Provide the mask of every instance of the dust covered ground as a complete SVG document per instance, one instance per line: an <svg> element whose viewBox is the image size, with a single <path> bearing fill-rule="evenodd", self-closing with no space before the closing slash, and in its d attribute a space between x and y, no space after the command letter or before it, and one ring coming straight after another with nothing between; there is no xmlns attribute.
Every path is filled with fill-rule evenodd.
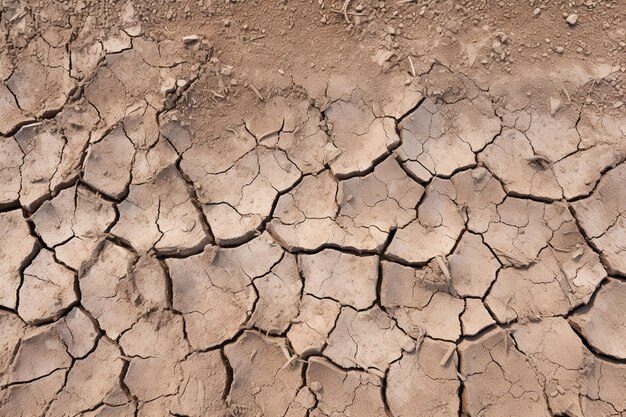
<svg viewBox="0 0 626 417"><path fill-rule="evenodd" d="M625 417L626 409L626 3L621 0L417 0L413 1L301 0L1 0L0 19L0 417L224 417L228 416L273 417L449 417Z"/></svg>

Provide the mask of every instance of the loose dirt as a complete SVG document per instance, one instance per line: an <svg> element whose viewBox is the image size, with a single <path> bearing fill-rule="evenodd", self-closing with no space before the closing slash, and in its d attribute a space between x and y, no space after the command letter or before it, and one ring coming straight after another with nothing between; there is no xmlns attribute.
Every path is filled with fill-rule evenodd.
<svg viewBox="0 0 626 417"><path fill-rule="evenodd" d="M626 417L626 4L619 0L392 0L388 1L326 0L119 0L2 0L0 12L0 417L261 417L449 417Z"/></svg>

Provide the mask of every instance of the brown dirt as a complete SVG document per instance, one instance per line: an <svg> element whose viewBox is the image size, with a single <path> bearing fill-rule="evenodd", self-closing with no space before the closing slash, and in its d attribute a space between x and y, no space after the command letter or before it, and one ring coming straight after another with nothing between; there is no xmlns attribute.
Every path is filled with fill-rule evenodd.
<svg viewBox="0 0 626 417"><path fill-rule="evenodd" d="M0 1L0 379L0 417L320 416L626 417L626 5L622 0L412 1L94 0Z"/></svg>

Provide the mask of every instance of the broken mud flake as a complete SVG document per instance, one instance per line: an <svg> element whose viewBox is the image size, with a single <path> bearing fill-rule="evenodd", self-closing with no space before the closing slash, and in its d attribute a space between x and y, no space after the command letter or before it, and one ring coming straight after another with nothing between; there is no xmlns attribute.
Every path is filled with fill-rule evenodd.
<svg viewBox="0 0 626 417"><path fill-rule="evenodd" d="M89 311L109 337L116 339L126 330L132 326L141 314L141 310L135 302L139 296L129 272L134 261L134 255L126 249L105 240L94 261L78 278L79 285L82 296L82 305Z"/></svg>
<svg viewBox="0 0 626 417"><path fill-rule="evenodd" d="M400 327L410 336L418 340L426 334L435 338L454 341L461 335L461 328L459 317L464 308L464 302L450 293L450 285L437 262L433 260L428 266L418 269L407 267L391 262L382 262L381 304L395 319Z"/></svg>
<svg viewBox="0 0 626 417"><path fill-rule="evenodd" d="M358 309L365 309L372 305L376 298L376 287L378 271L378 257L374 256L365 257L353 255L330 249L326 249L316 254L310 255L303 255L299 257L300 265L303 273L305 285L304 291L318 298L330 298L344 305L348 305Z"/></svg>
<svg viewBox="0 0 626 417"><path fill-rule="evenodd" d="M362 173L370 168L374 162L389 153L391 149L397 146L400 141L395 129L394 119L387 117L377 117L374 113L372 107L360 98L356 89L349 100L340 100L334 103L324 112L328 121L333 127L331 134L331 139L338 150L336 158L330 161L331 171L340 178Z"/></svg>
<svg viewBox="0 0 626 417"><path fill-rule="evenodd" d="M155 311L143 317L129 330L121 336L119 343L125 354L131 357L129 366L124 379L125 384L133 395L142 401L151 401L163 396L173 395L178 392L178 388L182 380L182 371L178 365L179 361L183 360L189 352L189 346L184 336L184 327L183 318L168 311Z"/></svg>
<svg viewBox="0 0 626 417"><path fill-rule="evenodd" d="M428 417L432 416L451 417L457 415L459 408L459 401L458 392L460 388L460 383L456 371L457 355L454 349L454 344L425 338L416 352L404 353L400 360L392 364L387 377L386 396L390 410L394 416L402 417L413 416L421 416ZM444 362L443 358L447 357L451 348L453 351L450 357Z"/></svg>
<svg viewBox="0 0 626 417"><path fill-rule="evenodd" d="M114 199L118 199L123 196L130 182L131 176L131 166L135 149L131 141L129 140L121 126L119 126L95 144L91 145L84 163L83 174L84 181L104 194Z"/></svg>
<svg viewBox="0 0 626 417"><path fill-rule="evenodd" d="M565 314L575 308L588 302L598 286L607 274L598 256L586 243L569 211L562 207L552 205L545 207L546 219L551 219L545 224L553 229L550 239L544 243L548 246L541 249L537 257L525 266L516 259L498 251L495 245L494 250L504 262L512 262L511 266L506 267L499 271L498 277L485 300L487 305L501 323L518 318L535 318ZM519 242L519 248L523 248L523 242L514 237L512 242ZM525 236L532 239L529 231Z"/></svg>
<svg viewBox="0 0 626 417"><path fill-rule="evenodd" d="M254 235L264 220L270 216L274 201L279 193L289 189L299 179L301 174L296 166L291 162L283 151L277 150L270 150L263 147L259 147L234 163L230 169L220 173L204 175L201 179L193 181L198 189L198 197L203 206L203 210L218 242L229 243L237 243Z"/></svg>
<svg viewBox="0 0 626 417"><path fill-rule="evenodd" d="M341 308L340 304L330 299L321 299L308 295L303 295L298 316L294 320L288 331L287 336L293 348L297 354L302 354L306 352L320 352L324 346L329 333L334 328L336 320Z"/></svg>
<svg viewBox="0 0 626 417"><path fill-rule="evenodd" d="M481 300L472 298L466 298L465 303L465 309L460 317L464 336L473 336L479 333L479 332L495 323L495 321L490 314Z"/></svg>
<svg viewBox="0 0 626 417"><path fill-rule="evenodd" d="M49 247L54 247L57 259L73 269L77 270L85 263L90 260L100 239L104 236L106 231L114 221L116 216L113 203L109 202L82 185L65 189L52 199L45 202L40 207L31 217L37 233Z"/></svg>
<svg viewBox="0 0 626 417"><path fill-rule="evenodd" d="M124 403L128 400L120 384L120 379L124 365L123 361L120 357L120 349L106 338L102 338L93 352L85 358L77 360L69 371L63 388L59 391L50 405L47 415L57 417L78 414L92 409L102 403L117 404Z"/></svg>
<svg viewBox="0 0 626 417"><path fill-rule="evenodd" d="M626 193L624 193L624 185L626 181L626 164L623 163L607 173L599 182L596 189L590 197L578 201L572 204L576 217L585 233L591 240L594 246L598 248L610 271L622 275L626 274L626 261L624 261L624 238L626 231Z"/></svg>
<svg viewBox="0 0 626 417"><path fill-rule="evenodd" d="M7 383L20 383L32 381L47 375L58 369L66 369L70 367L72 359L66 350L65 345L52 324L44 327L31 330L24 337L16 353L8 375ZM34 360L34 358L39 358L39 360Z"/></svg>
<svg viewBox="0 0 626 417"><path fill-rule="evenodd" d="M246 127L248 131L252 133L260 144L271 149L280 149L284 151L289 159L295 164L302 173L307 174L317 173L324 169L325 165L338 155L339 151L330 140L326 132L322 128L324 123L322 113L305 100L298 101L276 96L264 103L262 107L251 109L251 114L245 116Z"/></svg>
<svg viewBox="0 0 626 417"><path fill-rule="evenodd" d="M53 190L50 183L58 168L66 141L59 130L51 123L24 126L14 137L23 154L23 162L20 168L21 179L20 202L27 210L32 211L38 207L41 202L49 196Z"/></svg>
<svg viewBox="0 0 626 417"><path fill-rule="evenodd" d="M626 359L626 327L623 320L623 312L626 307L623 296L626 292L626 284L616 279L609 279L605 284L601 286L591 303L578 310L570 318L570 322L585 338L593 348L606 355L621 359Z"/></svg>
<svg viewBox="0 0 626 417"><path fill-rule="evenodd" d="M125 200L118 205L119 219L110 232L130 243L137 251L144 253L153 248L159 254L170 255L174 254L181 255L197 252L208 243L209 239L204 229L201 215L191 199L186 183L175 166L170 166L154 176L150 182L136 185L131 185L129 193Z"/></svg>
<svg viewBox="0 0 626 417"><path fill-rule="evenodd" d="M376 167L373 172L365 176L339 181L327 170L315 176L307 176L289 193L281 196L278 200L272 221L268 225L268 231L287 249L302 249L313 250L332 245L355 249L371 251L381 249L391 228L404 226L415 217L415 207L423 192L423 188L409 178L394 159L390 157Z"/></svg>
<svg viewBox="0 0 626 417"><path fill-rule="evenodd" d="M10 78L6 81L6 85L18 99L19 107L35 117L40 117L48 112L59 110L64 105L75 85L75 81L69 75L70 59L67 49L61 45L53 48L43 37L37 37L29 43L15 69Z"/></svg>
<svg viewBox="0 0 626 417"><path fill-rule="evenodd" d="M252 280L266 275L281 258L283 252L266 233L246 244L235 248L224 249L208 245L201 254L181 259L167 259L172 285L173 308L183 314L187 333L191 347L204 349L215 346L234 336L247 321L252 312L257 296L252 284Z"/></svg>
<svg viewBox="0 0 626 417"><path fill-rule="evenodd" d="M4 310L0 312L0 328L5 336L0 341L0 380L3 384L8 375L7 372L14 358L17 349L24 335L26 324L15 314Z"/></svg>
<svg viewBox="0 0 626 417"><path fill-rule="evenodd" d="M508 129L499 136L479 155L478 159L500 179L508 192L523 196L531 195L548 199L555 200L562 198L563 192L552 169L552 163L558 160L536 151L527 137L521 131Z"/></svg>
<svg viewBox="0 0 626 417"><path fill-rule="evenodd" d="M462 400L462 411L469 416L490 415L518 415L538 417L547 417L551 415L548 408L542 387L527 359L514 345L510 335L505 331L495 328L475 341L464 340L459 344L458 349L460 360L459 372L465 379Z"/></svg>
<svg viewBox="0 0 626 417"><path fill-rule="evenodd" d="M555 203L550 205L530 200L509 197L497 207L497 219L489 224L488 229L483 235L484 241L494 252L503 265L526 266L535 262L536 257L550 239L555 231L562 223L571 219L569 212L565 206Z"/></svg>
<svg viewBox="0 0 626 417"><path fill-rule="evenodd" d="M486 294L490 287L492 282L496 279L496 274L501 265L489 249L483 242L480 236L470 233L465 233L461 238L454 251L448 259L451 279L451 285L455 292L461 296L467 296L482 297Z"/></svg>
<svg viewBox="0 0 626 417"><path fill-rule="evenodd" d="M417 219L405 226L398 229L386 252L390 257L411 263L424 263L437 256L447 256L454 246L465 225L466 216L449 196L443 191L448 181L437 178L427 187L426 196L418 207Z"/></svg>
<svg viewBox="0 0 626 417"><path fill-rule="evenodd" d="M399 127L402 139L402 144L396 151L405 167L418 178L425 180L434 175L450 176L457 170L475 165L475 153L481 151L500 131L500 121L494 113L491 102L483 96L472 100L463 100L453 103L439 103L431 98L427 98L415 111L404 118Z"/></svg>
<svg viewBox="0 0 626 417"><path fill-rule="evenodd" d="M8 138L0 137L0 167L3 167L0 170L0 208L5 207L9 207L15 204L20 199L21 181L21 168L24 156L20 147L13 137Z"/></svg>
<svg viewBox="0 0 626 417"><path fill-rule="evenodd" d="M290 254L285 254L282 260L267 274L254 280L254 285L260 295L250 321L265 332L284 333L299 313L299 302L302 286L295 256Z"/></svg>
<svg viewBox="0 0 626 417"><path fill-rule="evenodd" d="M286 346L283 339L266 337L256 332L246 330L236 342L227 345L224 349L225 355L233 371L232 384L227 399L231 413L237 410L244 410L252 415L284 415L295 398L302 384L302 363L298 360L290 360L287 353Z"/></svg>
<svg viewBox="0 0 626 417"><path fill-rule="evenodd" d="M57 330L67 348L68 353L75 358L84 358L87 354L91 352L95 345L99 334L99 330L93 320L82 309L75 307L64 317L58 323Z"/></svg>
<svg viewBox="0 0 626 417"><path fill-rule="evenodd" d="M361 371L353 370L345 371L321 357L311 357L309 361L306 375L307 385L317 400L311 415L316 416L353 415L365 415L375 417L382 417L386 416L384 403L381 394L381 380L374 375Z"/></svg>
<svg viewBox="0 0 626 417"><path fill-rule="evenodd" d="M403 351L413 351L415 347L415 341L405 334L387 314L376 305L369 310L357 311L350 307L343 307L337 321L335 328L328 338L327 345L323 354L344 368L357 367L366 370L370 368L383 372L387 370L390 364L401 356Z"/></svg>
<svg viewBox="0 0 626 417"><path fill-rule="evenodd" d="M74 290L75 282L74 272L55 261L52 252L42 249L36 257L24 271L24 277L20 292L20 298L21 302L18 308L18 314L27 322L39 322L53 320L59 316L72 304L77 301L77 295Z"/></svg>
<svg viewBox="0 0 626 417"><path fill-rule="evenodd" d="M27 223L19 210L0 213L0 252L0 277L2 278L0 282L0 305L13 309L16 307L18 296L18 290L21 280L21 269L26 266L35 255L39 245L37 241L30 233Z"/></svg>

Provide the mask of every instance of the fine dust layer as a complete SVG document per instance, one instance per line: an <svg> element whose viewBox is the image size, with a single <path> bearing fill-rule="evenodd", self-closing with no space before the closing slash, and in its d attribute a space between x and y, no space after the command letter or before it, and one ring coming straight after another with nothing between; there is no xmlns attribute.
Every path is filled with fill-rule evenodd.
<svg viewBox="0 0 626 417"><path fill-rule="evenodd" d="M626 417L626 4L618 1L342 1L82 0L48 1L7 0L0 2L0 417Z"/></svg>

